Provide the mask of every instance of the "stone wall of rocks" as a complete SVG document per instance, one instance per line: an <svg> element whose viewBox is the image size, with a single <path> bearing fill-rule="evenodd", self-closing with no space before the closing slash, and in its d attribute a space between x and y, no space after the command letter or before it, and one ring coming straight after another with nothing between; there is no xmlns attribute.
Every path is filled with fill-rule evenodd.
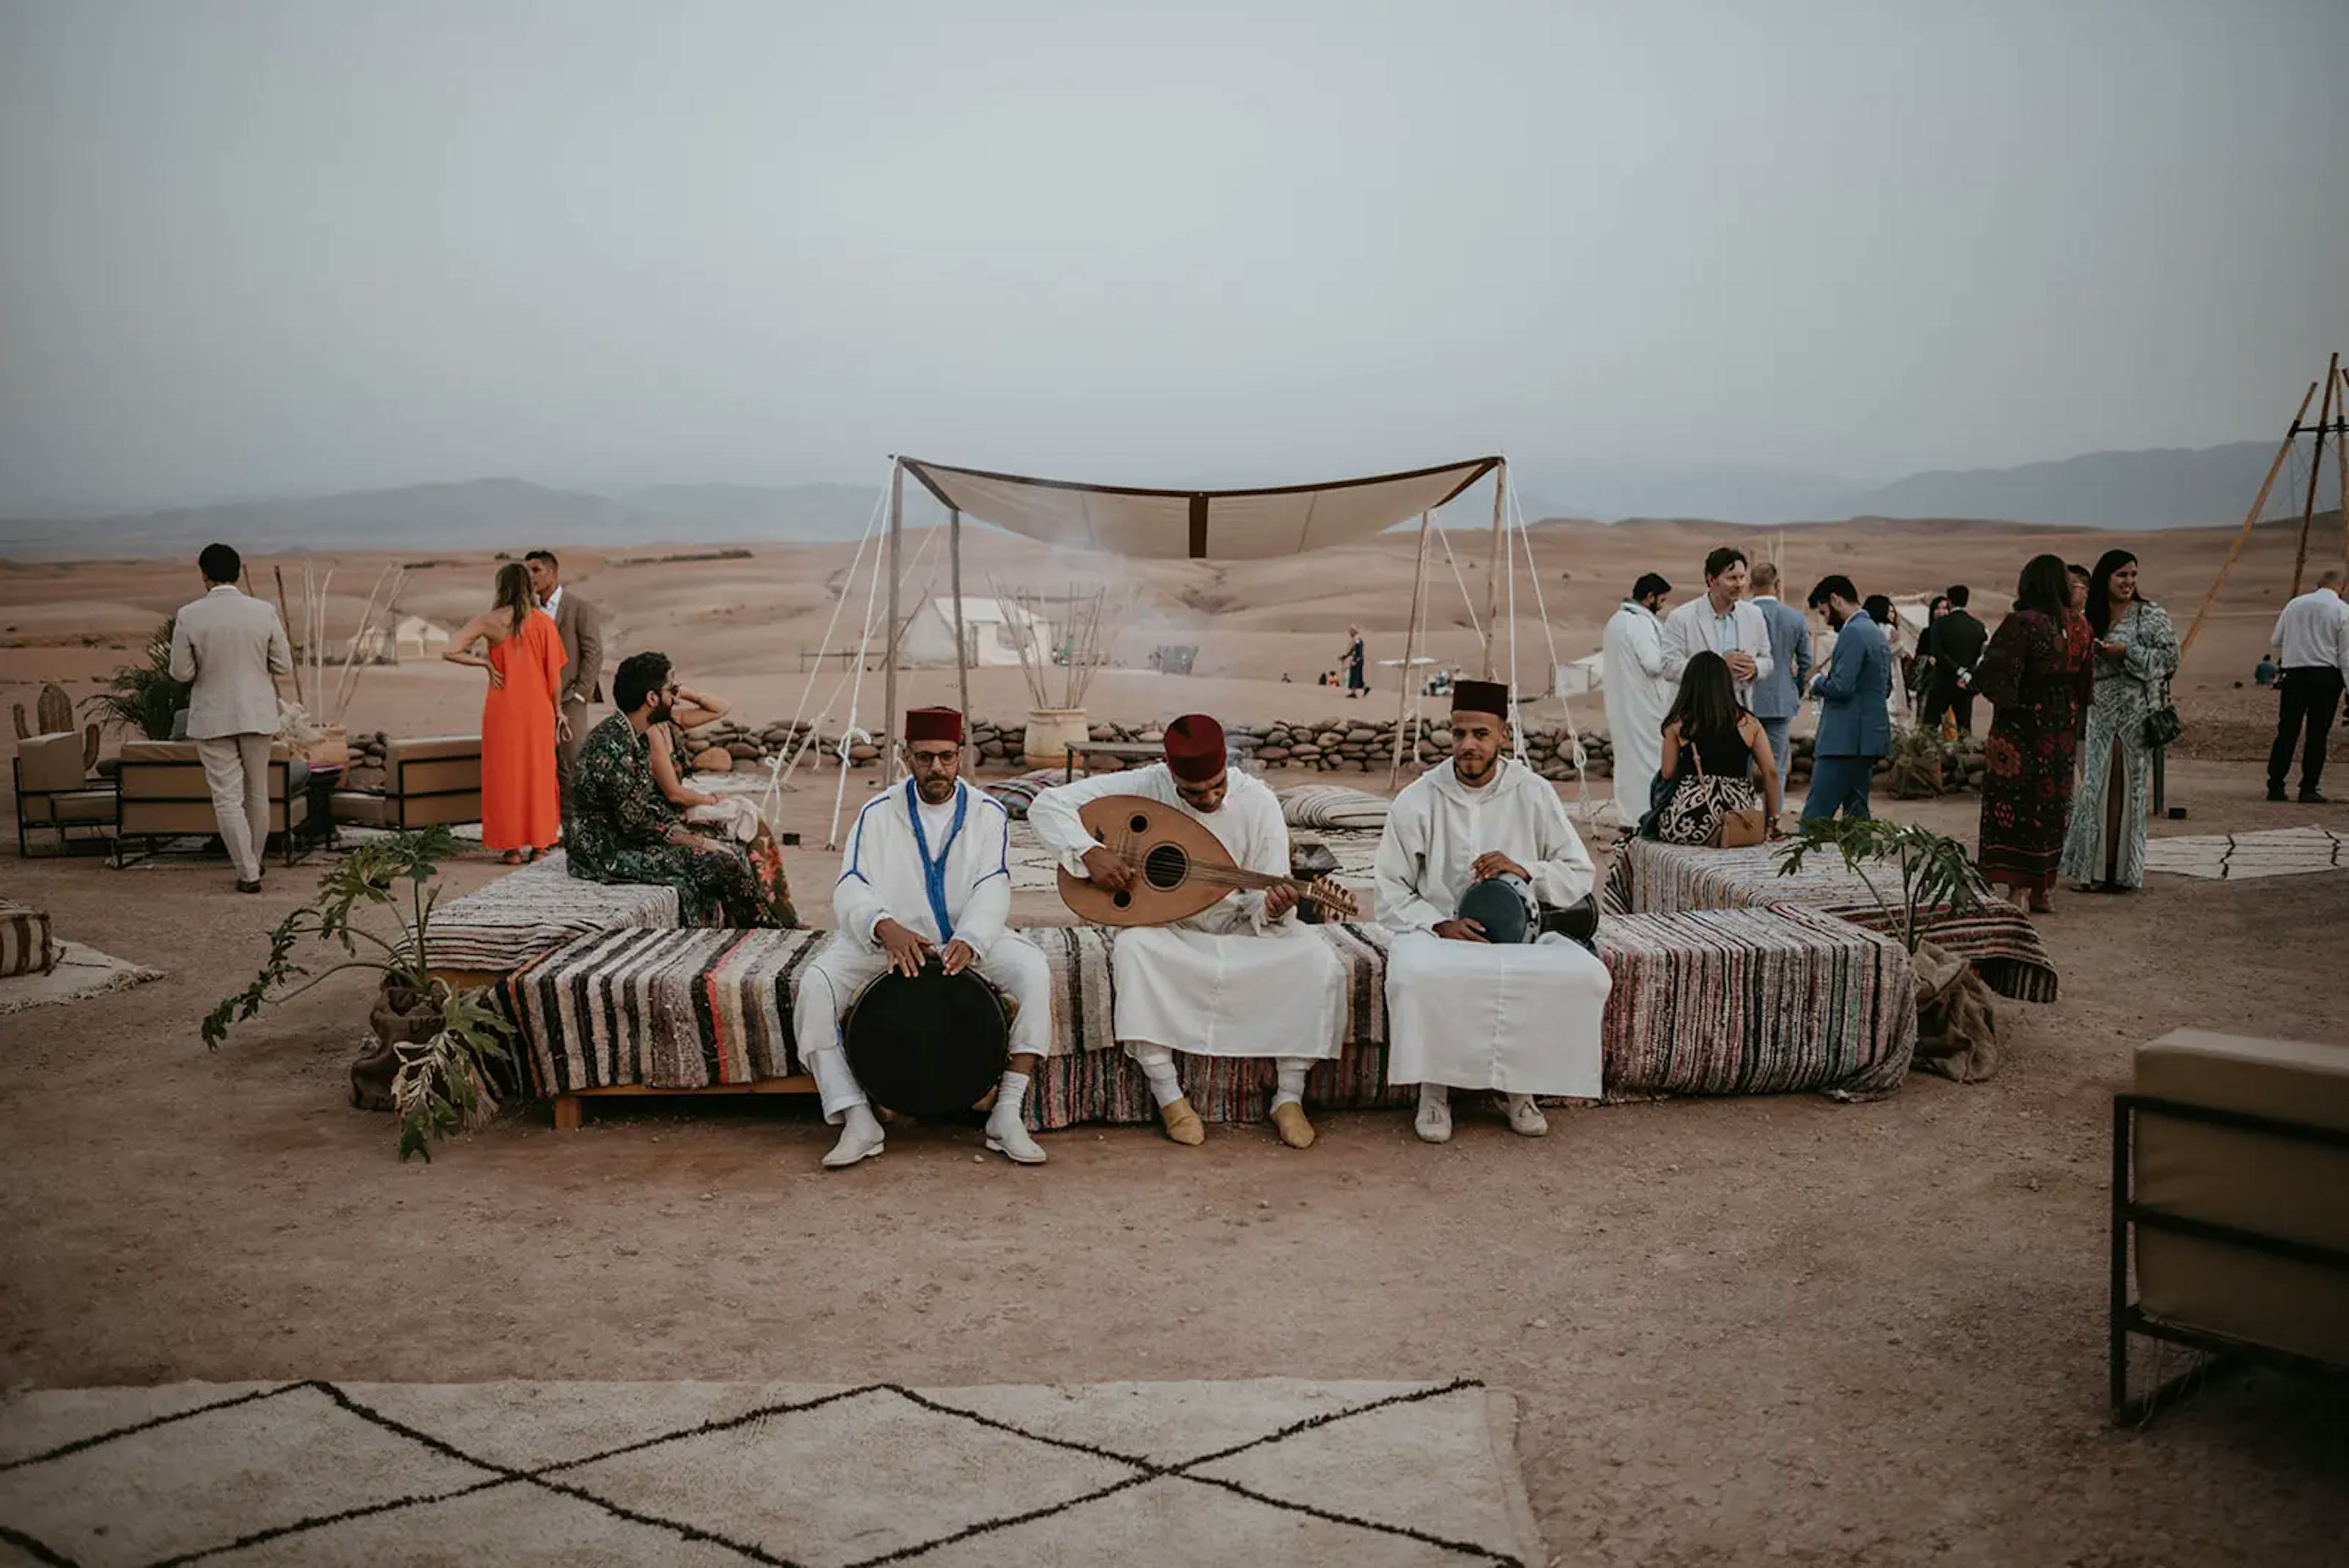
<svg viewBox="0 0 2349 1568"><path fill-rule="evenodd" d="M1390 720L1226 722L1226 733L1253 740L1252 754L1262 768L1285 772L1382 774L1394 752L1396 722ZM740 767L762 766L811 729L805 722L748 725L729 719L697 733L692 765L698 771L726 772ZM1023 755L1026 721L1000 722L980 717L971 727L982 767L1002 770L1061 765L1061 755L1030 760ZM1528 763L1546 778L1564 780L1574 777L1571 742L1564 729L1527 725L1525 737ZM347 788L382 788L387 735L377 732L350 736L354 768ZM1943 792L1980 789L1982 776L1982 742L1974 738L1944 753ZM1452 750L1448 728L1423 718L1404 739L1405 763L1429 764L1443 760ZM1098 722L1089 728L1093 741L1156 743L1163 736L1159 726ZM1581 736L1589 778L1612 778L1611 747L1602 733ZM1811 771L1812 740L1799 736L1793 742L1789 782L1806 781ZM859 742L849 750L852 767L875 766L881 751L871 742ZM836 733L819 736L816 752L827 763L835 755ZM1093 771L1114 771L1127 764L1117 758L1095 757Z"/></svg>

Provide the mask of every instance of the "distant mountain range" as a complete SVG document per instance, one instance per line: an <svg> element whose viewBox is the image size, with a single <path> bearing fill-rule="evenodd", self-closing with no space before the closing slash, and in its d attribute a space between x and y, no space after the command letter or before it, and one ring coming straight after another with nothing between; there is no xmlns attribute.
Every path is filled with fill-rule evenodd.
<svg viewBox="0 0 2349 1568"><path fill-rule="evenodd" d="M190 507L92 518L0 520L0 554L25 558L185 555L215 537L263 555L378 549L524 548L543 542L618 548L662 544L812 541L858 537L876 504L872 488L827 483L773 487L724 483L666 484L605 493L497 478L309 497ZM1534 476L1550 496L1572 496L1571 504L1522 500L1526 517L1686 518L1762 524L1870 517L1988 519L2112 530L2224 525L2239 523L2274 453L2270 442L2240 442L2204 449L2100 452L2012 468L1923 472L1872 487L1801 471L1718 465L1669 471L1625 466L1572 469ZM2305 485L2306 446L2271 494L2267 515L2298 514ZM2334 467L2329 452L2321 471L2318 506L2335 504Z"/></svg>

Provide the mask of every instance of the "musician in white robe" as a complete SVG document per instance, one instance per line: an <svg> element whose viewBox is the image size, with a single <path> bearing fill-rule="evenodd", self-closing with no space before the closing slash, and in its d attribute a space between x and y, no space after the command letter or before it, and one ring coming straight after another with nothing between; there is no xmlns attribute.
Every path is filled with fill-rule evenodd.
<svg viewBox="0 0 2349 1568"><path fill-rule="evenodd" d="M1676 691L1676 680L1666 676L1666 657L1659 618L1671 587L1660 574L1644 573L1605 628L1602 640L1602 692L1610 750L1616 809L1626 829L1634 827L1650 810L1652 787L1661 768L1662 725Z"/></svg>
<svg viewBox="0 0 2349 1568"><path fill-rule="evenodd" d="M1498 1091L1514 1132L1539 1137L1548 1129L1536 1095L1598 1097L1601 1088L1601 1023L1611 979L1599 959L1562 934L1540 932L1540 909L1569 908L1592 890L1595 868L1553 787L1520 761L1501 755L1510 740L1506 686L1464 680L1454 691L1452 757L1404 788L1392 807L1374 865L1380 920L1397 932L1386 966L1390 1084L1421 1086L1415 1127L1422 1139L1441 1144L1452 1136L1451 1089Z"/></svg>
<svg viewBox="0 0 2349 1568"><path fill-rule="evenodd" d="M1338 1056L1345 1019L1343 967L1333 950L1294 918L1297 889L1282 884L1260 890L1238 889L1198 914L1165 925L1128 928L1118 935L1112 956L1115 1033L1146 1075L1169 1138L1188 1146L1204 1142L1204 1126L1180 1086L1174 1051L1210 1056L1274 1056L1278 1069L1271 1117L1284 1144L1308 1148L1316 1136L1300 1101L1311 1062ZM1070 872L1113 890L1133 884L1138 872L1099 842L1080 821L1079 808L1102 795L1136 794L1176 807L1206 826L1244 870L1286 877L1290 871L1288 836L1278 801L1260 779L1227 771L1224 732L1213 717L1195 713L1174 720L1164 733L1165 762L1138 770L1104 774L1040 793L1030 806L1030 820L1042 843Z"/></svg>
<svg viewBox="0 0 2349 1568"><path fill-rule="evenodd" d="M1000 803L960 779L962 716L951 709L916 709L905 722L912 777L868 802L856 819L833 898L836 931L801 977L794 1004L794 1027L803 1058L815 1077L825 1117L843 1129L822 1164L828 1168L844 1168L883 1151L884 1133L843 1049L839 1022L868 984L887 971L917 976L934 956L948 976L969 969L1014 999L1019 1010L1009 1035L1009 1057L986 1126L986 1146L1020 1164L1043 1164L1047 1155L1025 1129L1024 1101L1030 1080L1049 1047L1050 978L1045 958L1030 940L1007 929L1011 891L1008 865L1009 818Z"/></svg>

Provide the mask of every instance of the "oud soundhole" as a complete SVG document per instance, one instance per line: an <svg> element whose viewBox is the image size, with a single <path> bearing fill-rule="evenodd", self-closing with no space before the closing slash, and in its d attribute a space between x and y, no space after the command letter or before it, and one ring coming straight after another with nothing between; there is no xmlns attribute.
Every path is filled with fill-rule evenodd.
<svg viewBox="0 0 2349 1568"><path fill-rule="evenodd" d="M1112 895L1112 903L1118 909L1122 910L1131 907L1133 894L1127 890L1121 890Z"/></svg>
<svg viewBox="0 0 2349 1568"><path fill-rule="evenodd" d="M1129 831L1133 834L1140 835L1147 832L1149 826L1149 819L1144 815L1138 813L1130 817Z"/></svg>
<svg viewBox="0 0 2349 1568"><path fill-rule="evenodd" d="M1144 877L1153 888L1162 890L1174 888L1181 884L1187 874L1188 861L1185 852L1174 845L1162 845L1152 849L1146 856L1143 867Z"/></svg>

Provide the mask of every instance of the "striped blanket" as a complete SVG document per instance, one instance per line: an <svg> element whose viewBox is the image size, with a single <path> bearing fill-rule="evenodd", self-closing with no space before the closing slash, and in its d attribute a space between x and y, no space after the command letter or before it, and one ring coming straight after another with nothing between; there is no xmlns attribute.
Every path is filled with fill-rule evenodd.
<svg viewBox="0 0 2349 1568"><path fill-rule="evenodd" d="M622 1085L685 1090L799 1075L805 1071L790 1009L801 971L831 934L823 931L618 928L581 937L511 974L501 988L509 1016L517 1021L535 1088L542 1096ZM1071 1057L1113 1048L1109 933L1091 928L1051 928L1025 932L1043 951L1053 981L1051 1056Z"/></svg>
<svg viewBox="0 0 2349 1568"><path fill-rule="evenodd" d="M1608 1097L1813 1091L1859 1099L1891 1092L1905 1075L1915 1040L1914 974L1899 945L1817 911L1787 908L1619 918L1602 923L1599 948L1615 980L1602 1035ZM808 932L636 929L594 933L539 960L509 979L504 990L540 1094L631 1084L683 1090L802 1072L789 1012L793 985L823 934ZM1112 931L1097 927L1031 929L1053 974L1050 1046L1029 1101L1029 1122L1040 1130L1091 1122L1149 1123L1156 1116L1145 1081L1113 1039ZM1328 925L1314 929L1339 954L1348 975L1344 1050L1310 1071L1308 1103L1332 1108L1407 1105L1416 1091L1387 1084L1383 978L1391 934L1375 925ZM1184 1057L1179 1068L1191 1103L1210 1121L1257 1121L1268 1116L1275 1069L1270 1059Z"/></svg>
<svg viewBox="0 0 2349 1568"><path fill-rule="evenodd" d="M428 937L429 963L436 969L503 972L516 970L582 936L623 928L678 928L681 922L677 889L666 887L592 882L569 876L564 853L559 849L435 909Z"/></svg>
<svg viewBox="0 0 2349 1568"><path fill-rule="evenodd" d="M1354 829L1378 833L1384 829L1392 803L1385 797L1350 787L1319 784L1299 784L1277 791L1286 823L1290 826L1318 829Z"/></svg>
<svg viewBox="0 0 2349 1568"><path fill-rule="evenodd" d="M1818 909L1873 930L1897 935L1898 920L1882 910L1868 886L1835 855L1813 856L1795 876L1780 876L1776 844L1731 849L1669 845L1635 836L1619 849L1609 871L1604 898L1609 909L1638 915L1770 905L1800 905ZM2058 976L2052 956L2024 913L1993 899L1970 909L1938 908L1927 916L1926 938L1968 960L1992 989L2013 1000L2052 1004L2058 995ZM1878 883L1897 894L1898 870Z"/></svg>

